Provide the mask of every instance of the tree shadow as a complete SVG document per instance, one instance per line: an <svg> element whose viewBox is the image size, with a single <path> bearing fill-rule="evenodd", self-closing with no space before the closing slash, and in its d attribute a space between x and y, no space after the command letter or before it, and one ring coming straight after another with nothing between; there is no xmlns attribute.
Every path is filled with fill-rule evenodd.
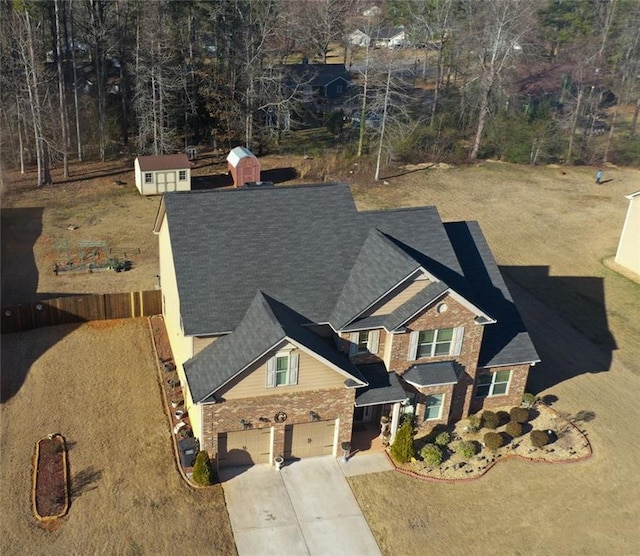
<svg viewBox="0 0 640 556"><path fill-rule="evenodd" d="M70 495L71 501L74 501L83 494L98 488L97 483L102 478L102 471L94 468L95 467L88 467L88 468L81 470L72 477L70 483Z"/></svg>
<svg viewBox="0 0 640 556"><path fill-rule="evenodd" d="M407 170L392 175L384 176L380 179L390 179L404 176L410 174L431 169L431 168L435 167L435 164L430 164L429 166L423 167Z"/></svg>

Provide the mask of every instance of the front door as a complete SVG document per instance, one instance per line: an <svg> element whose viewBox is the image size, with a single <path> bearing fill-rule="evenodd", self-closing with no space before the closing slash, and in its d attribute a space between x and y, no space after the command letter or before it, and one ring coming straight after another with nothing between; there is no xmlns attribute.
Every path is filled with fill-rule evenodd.
<svg viewBox="0 0 640 556"><path fill-rule="evenodd" d="M362 407L356 407L354 413L354 423L368 423L372 421L373 407L375 406L366 406Z"/></svg>

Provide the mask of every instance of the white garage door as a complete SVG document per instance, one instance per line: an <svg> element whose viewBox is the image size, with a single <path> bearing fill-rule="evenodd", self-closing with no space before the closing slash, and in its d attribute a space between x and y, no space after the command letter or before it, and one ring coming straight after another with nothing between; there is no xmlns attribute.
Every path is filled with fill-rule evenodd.
<svg viewBox="0 0 640 556"><path fill-rule="evenodd" d="M336 421L320 421L315 422L295 424L287 426L285 430L285 451L284 455L285 459L310 457L314 456L329 455L333 453Z"/></svg>
<svg viewBox="0 0 640 556"><path fill-rule="evenodd" d="M271 448L271 430L268 428L252 430L231 432L218 435L218 451L219 467L250 465L258 463L269 463L270 452Z"/></svg>
<svg viewBox="0 0 640 556"><path fill-rule="evenodd" d="M156 175L156 184L158 193L169 192L176 191L176 171L170 171L168 172L158 172Z"/></svg>

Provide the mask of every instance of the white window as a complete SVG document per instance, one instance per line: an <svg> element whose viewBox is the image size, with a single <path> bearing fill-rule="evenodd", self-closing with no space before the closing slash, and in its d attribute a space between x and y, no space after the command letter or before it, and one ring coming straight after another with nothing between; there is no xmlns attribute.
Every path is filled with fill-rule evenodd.
<svg viewBox="0 0 640 556"><path fill-rule="evenodd" d="M294 353L284 351L278 353L267 361L267 375L266 386L269 388L297 384L298 378L298 366L299 356Z"/></svg>
<svg viewBox="0 0 640 556"><path fill-rule="evenodd" d="M350 346L349 355L351 356L369 353L375 354L378 352L379 344L379 330L372 330L368 331L363 331L351 333L350 338Z"/></svg>
<svg viewBox="0 0 640 556"><path fill-rule="evenodd" d="M144 174L144 180L145 184L153 183L153 176L151 172L148 172Z"/></svg>
<svg viewBox="0 0 640 556"><path fill-rule="evenodd" d="M420 331L413 331L410 336L408 358L409 362L410 361L420 358L440 356L460 356L464 330L462 326L457 328L447 328L434 330Z"/></svg>
<svg viewBox="0 0 640 556"><path fill-rule="evenodd" d="M185 181L186 179L186 170L180 170L179 173L179 180L181 181Z"/></svg>
<svg viewBox="0 0 640 556"><path fill-rule="evenodd" d="M436 420L441 418L443 405L444 401L444 394L433 394L426 397L425 408L425 413L424 420Z"/></svg>
<svg viewBox="0 0 640 556"><path fill-rule="evenodd" d="M479 375L477 384L476 395L479 398L503 395L507 393L511 374L511 370L507 370L484 374Z"/></svg>

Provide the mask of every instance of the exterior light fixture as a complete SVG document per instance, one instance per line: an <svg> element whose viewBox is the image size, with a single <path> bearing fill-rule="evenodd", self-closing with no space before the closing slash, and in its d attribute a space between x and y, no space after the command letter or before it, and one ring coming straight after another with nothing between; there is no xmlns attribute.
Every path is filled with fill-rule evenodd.
<svg viewBox="0 0 640 556"><path fill-rule="evenodd" d="M312 421L318 421L320 418L319 414L316 412L312 410L313 411L309 411L309 420Z"/></svg>
<svg viewBox="0 0 640 556"><path fill-rule="evenodd" d="M240 421L240 425L242 426L244 430L246 430L250 427L250 423L248 420L242 419Z"/></svg>

